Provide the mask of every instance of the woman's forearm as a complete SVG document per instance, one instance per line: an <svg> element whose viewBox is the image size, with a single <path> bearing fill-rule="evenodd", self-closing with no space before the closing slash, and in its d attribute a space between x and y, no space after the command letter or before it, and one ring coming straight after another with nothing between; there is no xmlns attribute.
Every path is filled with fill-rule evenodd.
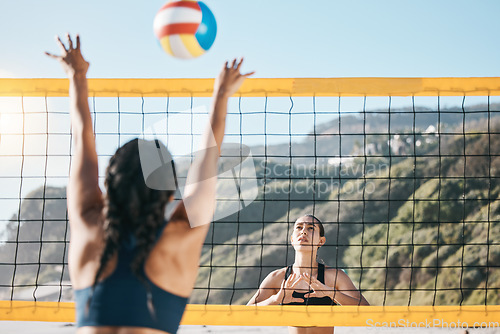
<svg viewBox="0 0 500 334"><path fill-rule="evenodd" d="M198 150L194 161L188 173L186 183L186 187L184 195L187 197L191 196L203 189L203 197L208 198L215 197L215 180L212 182L208 181L217 176L218 166L218 161L225 131L226 116L225 115L227 107L227 98L220 98L214 97L214 107L210 114L209 124L203 135L201 144Z"/></svg>
<svg viewBox="0 0 500 334"><path fill-rule="evenodd" d="M183 196L185 207L191 227L199 226L207 224L211 221L215 208L215 197L218 168L218 161L224 136L226 123L227 106L229 98L235 93L243 82L252 73L242 75L239 70L242 63L234 59L231 66L226 62L214 85L213 103L209 117L209 123L201 141L201 145L198 150L192 165L189 170L186 181L186 185Z"/></svg>
<svg viewBox="0 0 500 334"><path fill-rule="evenodd" d="M226 121L227 107L229 96L227 96L222 92L215 92L214 97L213 108L210 114L210 122L213 138L218 149L219 154L220 152L225 132Z"/></svg>
<svg viewBox="0 0 500 334"><path fill-rule="evenodd" d="M85 137L90 137L94 143L93 139L92 120L90 114L88 100L88 86L86 76L83 74L76 74L70 77L70 85L69 89L70 103L70 112L72 131L75 141L75 145L78 147L80 143Z"/></svg>
<svg viewBox="0 0 500 334"><path fill-rule="evenodd" d="M202 137L201 145L199 147L194 160L188 172L186 180L186 185L183 196L186 210L192 227L208 224L212 218L215 208L216 180L217 182L218 164L222 143L224 138L226 122L227 105L229 97L215 91L214 95L212 109L209 116L209 121L206 129Z"/></svg>

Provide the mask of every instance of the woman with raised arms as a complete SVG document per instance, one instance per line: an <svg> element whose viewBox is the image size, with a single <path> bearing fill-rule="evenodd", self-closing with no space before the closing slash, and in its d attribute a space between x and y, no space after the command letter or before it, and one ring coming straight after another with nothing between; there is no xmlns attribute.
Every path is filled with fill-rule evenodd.
<svg viewBox="0 0 500 334"><path fill-rule="evenodd" d="M199 152L188 173L183 199L179 202L170 218L165 219L165 206L172 200L176 182L171 177L176 173L155 173L153 188L143 174L143 169L150 166L141 165L140 148L161 154L169 167L168 152L160 141L143 141L135 139L121 146L110 159L105 178L105 195L101 192L98 179L98 159L88 102L87 73L90 64L81 55L79 37L73 42L68 33L66 45L57 37L61 55L46 54L60 62L69 79L70 112L73 143L73 155L67 191L68 212L71 231L69 255L69 272L75 296L78 334L139 334L175 333L178 327L196 279L202 247L214 212L217 166L224 134L228 100L250 74L240 74L241 61L233 60L231 64L226 63L215 81L212 106L208 124Z"/></svg>
<svg viewBox="0 0 500 334"><path fill-rule="evenodd" d="M247 305L331 305L370 305L343 270L328 267L317 261L317 251L326 242L323 225L319 219L312 215L305 215L296 220L291 237L291 243L295 251L295 260L293 265L273 271L264 279L255 295L251 298ZM289 333L294 334L330 334L334 332L334 327L289 327Z"/></svg>

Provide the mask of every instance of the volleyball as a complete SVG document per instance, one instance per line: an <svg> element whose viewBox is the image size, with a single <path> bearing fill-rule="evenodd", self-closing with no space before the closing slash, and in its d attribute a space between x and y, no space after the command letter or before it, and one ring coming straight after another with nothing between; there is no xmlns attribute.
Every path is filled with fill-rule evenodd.
<svg viewBox="0 0 500 334"><path fill-rule="evenodd" d="M154 19L153 28L156 36L165 52L177 58L187 59L199 57L209 50L214 43L217 31L216 21L214 16L210 9L202 1L183 0L168 2L159 10Z"/></svg>

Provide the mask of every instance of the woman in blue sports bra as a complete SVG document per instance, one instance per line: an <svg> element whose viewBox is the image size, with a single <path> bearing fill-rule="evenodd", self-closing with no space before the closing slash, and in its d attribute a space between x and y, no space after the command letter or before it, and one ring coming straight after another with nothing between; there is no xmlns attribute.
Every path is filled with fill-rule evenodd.
<svg viewBox="0 0 500 334"><path fill-rule="evenodd" d="M165 210L177 186L173 161L165 146L159 141L132 140L118 149L109 162L105 178L105 195L99 189L98 160L88 102L87 73L89 63L81 56L79 35L74 44L68 33L66 46L58 37L57 42L61 50L61 55L46 54L60 62L69 79L70 111L73 141L71 168L67 190L68 213L71 231L69 254L69 271L75 295L78 334L98 334L175 333L196 280L200 255L214 210L218 160L224 134L228 100L251 73L239 74L242 60L226 63L215 82L212 107L206 131L201 141L201 147L188 173L182 201L178 202L169 219L165 221Z"/></svg>
<svg viewBox="0 0 500 334"><path fill-rule="evenodd" d="M312 215L305 215L296 220L291 237L291 243L295 250L295 260L293 265L273 271L264 279L255 295L251 298L247 305L330 305L370 305L343 270L327 267L317 261L317 250L326 242L323 225L319 219ZM296 334L330 334L334 332L334 327L289 327L289 332Z"/></svg>

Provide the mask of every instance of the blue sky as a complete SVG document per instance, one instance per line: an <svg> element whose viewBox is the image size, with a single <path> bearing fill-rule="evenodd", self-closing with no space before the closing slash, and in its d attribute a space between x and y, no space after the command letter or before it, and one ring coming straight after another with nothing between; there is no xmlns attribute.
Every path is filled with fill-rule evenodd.
<svg viewBox="0 0 500 334"><path fill-rule="evenodd" d="M379 77L500 76L500 49L497 34L500 29L500 2L496 0L463 1L435 0L406 1L402 0L299 1L295 0L205 0L214 13L218 24L218 35L212 49L200 58L186 61L174 59L162 51L153 35L152 24L154 16L165 1L99 0L74 1L50 0L0 0L0 46L0 77L64 77L58 64L44 56L43 51L58 52L53 35L69 32L81 34L84 54L91 63L89 77L104 78L190 78L215 76L224 60L233 57L246 56L245 70L257 70L256 77L355 77L372 76Z"/></svg>

